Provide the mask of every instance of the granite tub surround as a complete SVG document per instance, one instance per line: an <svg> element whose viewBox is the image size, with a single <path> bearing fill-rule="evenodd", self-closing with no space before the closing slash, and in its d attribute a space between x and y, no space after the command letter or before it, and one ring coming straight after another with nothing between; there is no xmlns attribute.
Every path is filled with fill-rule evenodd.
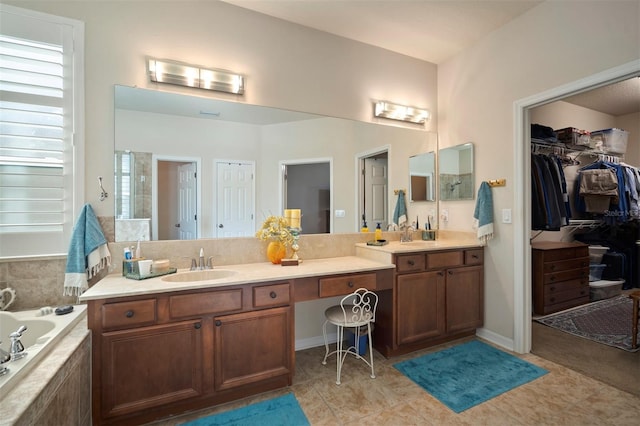
<svg viewBox="0 0 640 426"><path fill-rule="evenodd" d="M75 326L27 376L6 395L0 395L0 426L45 425L91 425L91 379L90 368L91 340L85 314L83 319Z"/></svg>

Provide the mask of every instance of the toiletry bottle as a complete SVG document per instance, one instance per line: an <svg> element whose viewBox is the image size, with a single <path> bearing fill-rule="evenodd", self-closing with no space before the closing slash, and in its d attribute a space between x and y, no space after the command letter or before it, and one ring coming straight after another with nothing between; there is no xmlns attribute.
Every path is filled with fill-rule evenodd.
<svg viewBox="0 0 640 426"><path fill-rule="evenodd" d="M377 223L377 225L375 229L375 240L378 241L382 239L382 232L380 223Z"/></svg>
<svg viewBox="0 0 640 426"><path fill-rule="evenodd" d="M138 240L135 252L135 258L139 259L140 257L141 259L141 251L140 244L140 240Z"/></svg>
<svg viewBox="0 0 640 426"><path fill-rule="evenodd" d="M366 221L363 221L363 224L361 230L362 233L367 233L369 232Z"/></svg>

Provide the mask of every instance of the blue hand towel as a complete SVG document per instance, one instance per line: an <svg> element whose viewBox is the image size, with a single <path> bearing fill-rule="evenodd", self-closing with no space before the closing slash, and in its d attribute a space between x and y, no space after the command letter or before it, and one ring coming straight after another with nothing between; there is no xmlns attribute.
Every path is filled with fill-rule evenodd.
<svg viewBox="0 0 640 426"><path fill-rule="evenodd" d="M393 218L394 223L399 226L406 224L407 220L407 211L404 190L398 190L398 196Z"/></svg>
<svg viewBox="0 0 640 426"><path fill-rule="evenodd" d="M107 242L97 218L91 206L87 203L82 209L73 230L67 258L63 295L80 296L88 287L88 280L94 276L105 267L111 264L111 257L107 246Z"/></svg>
<svg viewBox="0 0 640 426"><path fill-rule="evenodd" d="M474 214L474 228L477 228L477 238L485 245L493 236L493 204L491 188L488 183L483 181L479 187Z"/></svg>

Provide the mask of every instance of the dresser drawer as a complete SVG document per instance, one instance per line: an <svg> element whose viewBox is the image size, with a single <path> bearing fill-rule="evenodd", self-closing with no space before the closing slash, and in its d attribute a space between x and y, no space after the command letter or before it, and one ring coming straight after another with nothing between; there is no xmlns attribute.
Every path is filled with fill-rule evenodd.
<svg viewBox="0 0 640 426"><path fill-rule="evenodd" d="M484 263L483 254L483 249L472 249L464 251L464 265L479 265Z"/></svg>
<svg viewBox="0 0 640 426"><path fill-rule="evenodd" d="M177 295L169 297L169 309L171 318L182 318L206 315L209 314L219 314L242 310L243 304L243 291L240 287L236 289L230 289L199 293L182 295Z"/></svg>
<svg viewBox="0 0 640 426"><path fill-rule="evenodd" d="M556 272L545 274L543 276L543 283L546 284L555 283L568 280L580 278L584 278L588 279L589 273L588 268L581 268L577 269L574 269Z"/></svg>
<svg viewBox="0 0 640 426"><path fill-rule="evenodd" d="M396 256L396 269L398 273L402 273L422 271L425 269L425 254L409 254L407 255L400 255Z"/></svg>
<svg viewBox="0 0 640 426"><path fill-rule="evenodd" d="M156 321L156 298L136 301L114 303L102 305L102 325L103 329L129 328L153 325Z"/></svg>
<svg viewBox="0 0 640 426"><path fill-rule="evenodd" d="M338 277L326 278L321 278L319 281L319 297L328 297L341 295L345 295L351 293L359 288L365 288L369 290L376 290L376 276L375 272L370 274L357 274Z"/></svg>
<svg viewBox="0 0 640 426"><path fill-rule="evenodd" d="M579 299L585 297L589 298L589 293L590 291L588 286L574 286L576 287L550 292L545 292L545 296L544 298L545 304L550 305L566 302L575 299Z"/></svg>
<svg viewBox="0 0 640 426"><path fill-rule="evenodd" d="M462 250L456 250L458 251L453 251L430 253L427 253L426 258L426 265L427 269L433 269L451 267L455 267L464 265L465 259L465 252Z"/></svg>
<svg viewBox="0 0 640 426"><path fill-rule="evenodd" d="M283 283L281 284L274 284L262 286L257 286L253 287L253 306L256 308L287 305L290 303L290 287L289 283Z"/></svg>
<svg viewBox="0 0 640 426"><path fill-rule="evenodd" d="M585 268L589 266L589 257L584 258L570 259L568 260L545 262L543 268L544 273L550 273L568 270L572 269L576 269Z"/></svg>

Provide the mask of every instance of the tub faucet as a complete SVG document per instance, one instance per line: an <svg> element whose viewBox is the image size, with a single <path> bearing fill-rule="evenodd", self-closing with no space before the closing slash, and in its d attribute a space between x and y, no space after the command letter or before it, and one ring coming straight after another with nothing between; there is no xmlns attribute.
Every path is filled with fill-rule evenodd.
<svg viewBox="0 0 640 426"><path fill-rule="evenodd" d="M16 360L21 358L27 355L27 352L24 352L24 347L20 340L23 334L27 329L26 325L21 325L18 330L10 334L9 336L11 340L10 345L10 353L11 359Z"/></svg>

